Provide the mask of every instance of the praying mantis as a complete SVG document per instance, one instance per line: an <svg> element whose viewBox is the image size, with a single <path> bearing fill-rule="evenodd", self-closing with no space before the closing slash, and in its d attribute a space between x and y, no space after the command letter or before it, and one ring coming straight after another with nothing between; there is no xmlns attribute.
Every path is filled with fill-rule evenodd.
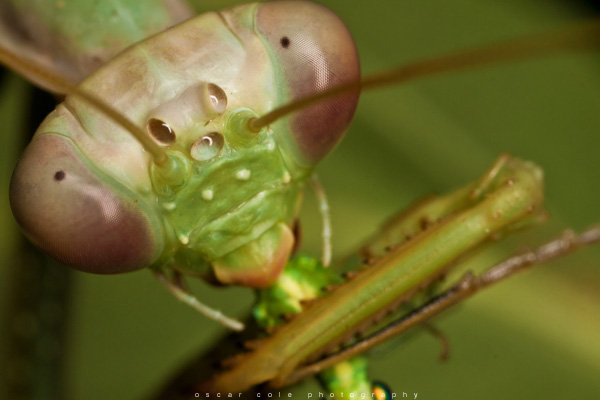
<svg viewBox="0 0 600 400"><path fill-rule="evenodd" d="M358 170L347 169L342 175L347 176L345 175L353 177L352 178L353 184L359 187L365 188L360 190L361 193L364 193L370 199L373 195L375 198L379 197L376 192L377 188L371 188L368 183L368 179L366 182L360 182L360 169L357 171ZM397 183L399 182L403 183L412 181L410 180L412 179L405 178L401 177L403 176L397 175L403 173L400 171L397 173L394 172L390 174L389 167L385 167L387 168L381 168L386 170L393 178L389 178L394 182L393 187L397 186L400 191L402 184ZM367 116L363 118L365 120L359 119L359 123L360 125L360 121L365 121L363 120L371 121L375 121L373 122L362 122L362 124L366 125L372 123L378 124L383 122L379 122L379 120L384 120L390 118L388 117L375 117L374 118L373 113L367 113ZM366 142L367 142L365 146L360 146L362 149L361 153L360 151L357 156L362 156L366 153L369 153L363 149L367 148L371 149L369 151L375 152L375 148L373 147L378 143L373 143L374 141L372 137L367 137ZM475 152L465 152L467 151L463 152L457 153L457 157L461 159L466 158L464 154L468 154L469 162L475 162L474 158L478 156ZM334 180L338 180L339 176L334 176L334 178L327 178L327 175L323 174L321 175L323 175L322 179L324 180L326 187L328 187L332 186L332 184L328 184L327 181L329 179ZM372 212L381 212L382 216L391 212L391 209L387 212L384 211L386 210L379 210L377 209L382 209L384 207L375 205L373 208L379 211L369 211ZM395 134L396 134L397 130L397 128L384 128L380 130L387 131L391 132ZM342 228L336 228L336 232L339 232L338 231L343 235L345 231L346 231L350 232L350 228L346 229ZM413 158L411 158L413 164L414 163L418 163L419 160L414 159L417 158L421 158L424 156L413 156ZM595 198L593 194L588 194L590 195L586 195L580 196L584 198L592 199ZM385 152L385 147L387 146L383 146L379 150L381 151L376 153L378 154L382 154L382 152ZM455 182L450 186L455 186L458 184L464 182L462 181L458 181L454 180L453 182ZM363 229L359 229L360 231L358 235L358 237L360 237L364 236L362 231L366 229L364 227ZM437 151L440 152L436 155L444 154L444 149L442 149ZM389 378L391 379L386 379L390 382L396 382L395 379L397 378ZM392 104L397 104L398 100L394 100L389 102ZM334 208L334 227L336 226L335 217L336 212ZM349 168L362 168L357 165L353 165L355 166L347 167ZM332 199L331 200L332 204L335 204L334 196L332 195ZM397 208L397 200L394 200L394 204L395 202L394 208ZM394 195L389 195L392 197L396 197L401 195L394 194ZM456 163L454 162L449 162L448 165L453 165ZM335 10L343 14L343 9L339 10ZM488 129L483 128L479 129L482 131L486 131ZM432 159L437 159L439 158L435 156L431 156ZM357 229L355 227L360 224L354 225L356 224L351 224L355 226L354 227L353 229ZM514 100L514 93L513 95L509 97ZM423 117L421 118L417 118L420 119L428 119L427 117ZM352 130L349 135L349 137L352 137ZM392 186L391 184L389 185L385 185L383 186L388 187ZM372 201L371 199L370 201L370 205L373 206ZM352 191L356 191L356 187L354 187ZM369 95L369 98L374 97L376 96L373 96ZM489 163L490 160L486 160L486 163ZM446 188L448 187L442 186L437 186L440 187ZM410 116L411 112L406 112L409 114L409 118ZM418 122L413 120L412 123ZM436 132L434 132L435 135L439 134ZM357 196L361 196L360 192L356 197ZM334 152L334 155L331 157L336 157ZM344 197L348 197L347 193ZM343 178L341 178L340 181L343 181ZM345 203L342 201L338 201L338 203L340 202ZM114 284L111 281L110 285ZM379 106L372 106L376 108ZM322 168L325 170L326 166ZM351 221L356 223L358 221ZM382 34L387 37L388 35ZM342 154L343 155L339 157L344 157L342 152ZM363 102L367 102L364 99ZM593 171L593 167L589 167L592 169ZM356 238L352 239L356 241ZM419 389L415 389L416 392ZM531 158L536 158L534 157L528 157ZM359 47L360 45L360 40L359 42ZM359 164L357 163L352 163L355 164ZM390 24L388 25L392 25L394 24ZM363 66L365 67L363 62ZM394 106L394 110L396 109ZM511 118L507 118L505 119L509 119ZM344 148L342 146L342 148L340 150ZM443 178L439 178L437 179L441 179ZM308 229L310 228L306 228L304 229ZM365 189L367 188L370 190ZM338 211L341 212L342 210ZM356 136L356 134L353 135ZM408 90L411 88L407 89ZM404 101L407 102L409 101ZM506 128L501 128L504 129ZM509 130L511 129L506 129ZM426 143L429 144L431 143ZM587 146L590 147L592 146ZM590 160L592 159L587 159ZM314 235L317 236L319 235ZM107 285L109 284L108 282Z"/></svg>

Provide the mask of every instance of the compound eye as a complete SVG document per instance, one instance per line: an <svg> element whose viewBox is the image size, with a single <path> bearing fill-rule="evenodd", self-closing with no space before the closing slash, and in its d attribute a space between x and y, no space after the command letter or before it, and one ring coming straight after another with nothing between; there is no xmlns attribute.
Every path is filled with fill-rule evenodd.
<svg viewBox="0 0 600 400"><path fill-rule="evenodd" d="M154 257L157 246L155 236L151 232L151 225L148 217L140 208L138 201L123 188L122 193L118 194L108 181L108 177L101 176L82 161L83 157L68 138L52 134L43 134L31 142L15 169L10 186L10 202L14 216L30 240L48 254L66 264L83 271L102 274L109 274L133 271L149 265Z"/></svg>
<svg viewBox="0 0 600 400"><path fill-rule="evenodd" d="M346 83L355 82L360 79L360 69L358 56L355 44L347 28L336 14L324 6L304 1L280 1L261 4L258 9L256 19L256 30L267 45L274 59L277 77L286 91L286 98L282 99L284 103L330 89ZM313 165L331 151L343 136L351 121L358 101L358 91L333 98L299 112L288 119L290 137L283 138L302 164Z"/></svg>

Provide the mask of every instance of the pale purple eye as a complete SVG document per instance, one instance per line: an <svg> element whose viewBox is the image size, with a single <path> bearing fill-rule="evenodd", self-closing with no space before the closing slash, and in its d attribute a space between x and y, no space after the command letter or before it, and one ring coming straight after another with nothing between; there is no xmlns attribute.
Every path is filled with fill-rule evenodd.
<svg viewBox="0 0 600 400"><path fill-rule="evenodd" d="M297 99L360 79L360 66L355 44L347 28L337 15L324 6L304 1L281 1L261 4L257 10L256 29L273 54L277 77L281 82L286 94L285 102ZM288 127L292 137L283 138L301 164L312 166L333 149L343 136L349 125L356 109L359 93L355 92L336 97L296 113L288 121Z"/></svg>
<svg viewBox="0 0 600 400"><path fill-rule="evenodd" d="M113 185L102 181L111 181L108 177L100 177L100 173L84 163L82 157L68 138L52 134L45 134L34 139L29 145L19 162L13 175L10 188L10 201L13 214L27 236L41 249L61 262L83 271L102 274L129 272L147 266L155 256L157 244L151 231L151 225L146 213L141 211L141 204L122 187L118 195Z"/></svg>

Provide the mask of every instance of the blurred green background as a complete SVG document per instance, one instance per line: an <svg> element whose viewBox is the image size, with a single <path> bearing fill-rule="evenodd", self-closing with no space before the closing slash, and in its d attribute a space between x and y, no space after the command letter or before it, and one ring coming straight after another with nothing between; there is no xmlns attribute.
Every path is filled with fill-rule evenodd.
<svg viewBox="0 0 600 400"><path fill-rule="evenodd" d="M545 169L547 202L551 221L512 238L506 243L479 253L473 262L485 266L506 255L549 238L568 227L580 230L600 220L600 49L584 53L576 53L444 76L364 94L353 124L344 141L319 167L319 173L328 194L333 218L335 254L341 255L353 248L389 216L427 193L441 193L476 178L503 151L538 163ZM594 248L535 269L489 290L436 320L451 343L451 359L443 364L436 361L441 348L434 338L426 334L412 335L411 340L386 345L372 353L372 376L389 383L395 392L419 393L418 399L598 399L600 395L600 249ZM121 276L98 276L74 273L65 358L69 399L139 399L151 392L181 364L225 331L176 301L145 271ZM336 1L325 2L345 20L357 41L364 75L424 57L552 29L595 16L594 4L567 0L444 0ZM0 86L1 154L0 299L4 316L8 310L11 269L22 247L7 201L8 183L20 143L27 136L26 105L31 92L21 81L5 76ZM200 298L232 315L243 316L252 304L252 292L242 289L215 289L199 282L193 286ZM320 255L319 221L313 197L309 193L303 210L304 252ZM203 1L198 9L221 9L238 1ZM313 382L296 389L294 398L306 398L305 393L318 390ZM2 319L0 349L6 354L5 325ZM15 367L2 362L4 370Z"/></svg>

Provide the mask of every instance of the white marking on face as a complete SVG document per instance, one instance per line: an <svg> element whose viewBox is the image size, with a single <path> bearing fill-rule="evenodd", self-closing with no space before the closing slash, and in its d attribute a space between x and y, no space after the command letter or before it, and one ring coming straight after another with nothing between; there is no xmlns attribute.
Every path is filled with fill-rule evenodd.
<svg viewBox="0 0 600 400"><path fill-rule="evenodd" d="M189 242L189 237L186 235L181 234L177 236L179 240L183 245L187 245Z"/></svg>
<svg viewBox="0 0 600 400"><path fill-rule="evenodd" d="M209 189L205 189L207 190L203 190L201 195L204 200L208 201L212 200L214 195L213 190Z"/></svg>
<svg viewBox="0 0 600 400"><path fill-rule="evenodd" d="M168 203L163 203L163 208L168 211L173 211L176 207L176 203L174 202L166 202Z"/></svg>
<svg viewBox="0 0 600 400"><path fill-rule="evenodd" d="M247 169L241 169L243 170L239 170L236 174L236 178L239 180L245 181L249 179L251 175L251 171Z"/></svg>

